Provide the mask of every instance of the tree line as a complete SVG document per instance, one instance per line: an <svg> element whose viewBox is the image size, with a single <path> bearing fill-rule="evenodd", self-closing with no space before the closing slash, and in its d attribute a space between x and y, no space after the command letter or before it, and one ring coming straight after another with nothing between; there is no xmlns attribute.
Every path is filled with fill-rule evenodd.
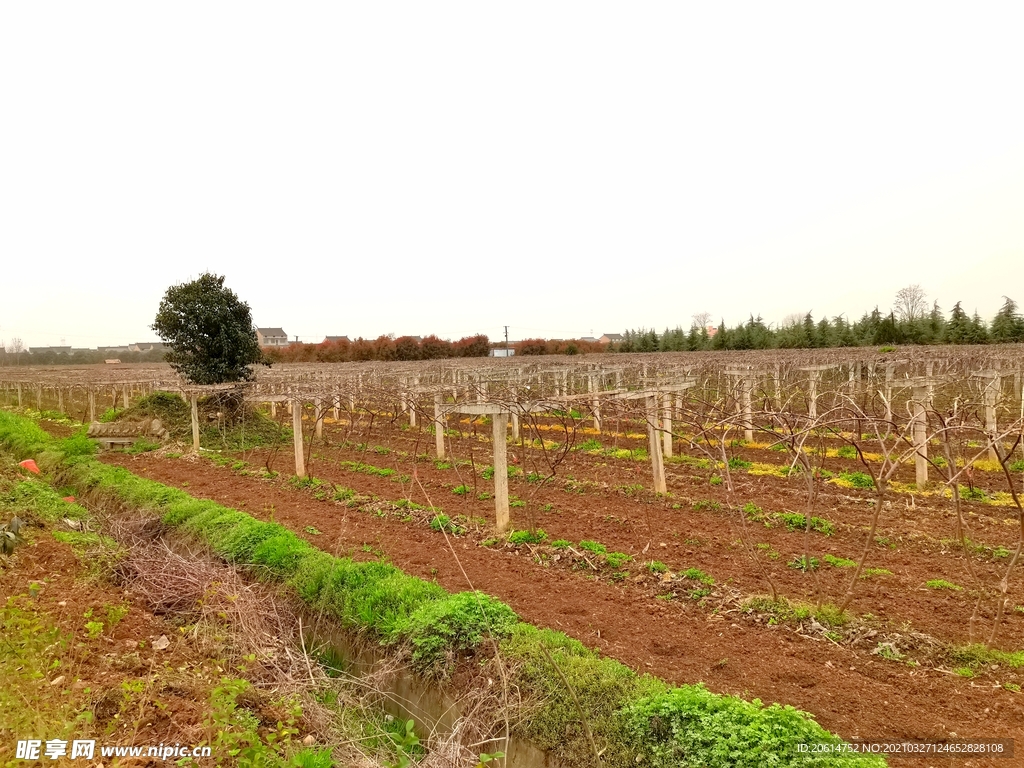
<svg viewBox="0 0 1024 768"><path fill-rule="evenodd" d="M990 323L975 312L969 316L958 301L946 317L936 301L925 312L919 307L897 307L884 314L877 307L852 323L842 316L815 320L810 311L800 319L794 318L776 327L765 324L761 317L750 316L749 320L730 328L723 322L709 333L708 327L695 321L688 330L667 328L660 335L653 329L627 330L615 351L636 352L819 348L914 344L918 345L953 344L1024 343L1024 320L1014 300L1004 296L1004 303Z"/></svg>
<svg viewBox="0 0 1024 768"><path fill-rule="evenodd" d="M395 337L391 335L384 335L372 340L360 337L353 340L344 339L315 343L293 343L283 347L263 347L263 353L268 362L333 362L378 361L407 361L467 357L484 357L490 354L491 345L487 335L479 334L452 341L432 335L422 338L410 336Z"/></svg>

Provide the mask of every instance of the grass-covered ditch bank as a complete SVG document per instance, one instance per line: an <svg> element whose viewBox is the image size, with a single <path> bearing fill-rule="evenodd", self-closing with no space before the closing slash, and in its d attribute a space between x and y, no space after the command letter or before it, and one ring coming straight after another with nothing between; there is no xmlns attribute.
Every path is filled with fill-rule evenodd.
<svg viewBox="0 0 1024 768"><path fill-rule="evenodd" d="M804 713L790 707L713 694L702 686L672 686L595 653L563 634L522 623L510 607L480 592L449 593L433 583L407 575L387 562L360 562L322 552L279 524L266 522L94 460L92 443L82 434L57 441L29 420L0 410L0 444L19 458L34 458L55 484L74 488L81 497L159 513L163 522L206 543L218 556L267 580L286 585L309 607L361 639L406 658L419 676L442 687L475 678L471 670L497 657L510 677L495 691L516 689L525 703L521 720L513 721L513 733L548 751L562 766L656 766L884 766L883 757L798 752L799 743L841 743Z"/></svg>

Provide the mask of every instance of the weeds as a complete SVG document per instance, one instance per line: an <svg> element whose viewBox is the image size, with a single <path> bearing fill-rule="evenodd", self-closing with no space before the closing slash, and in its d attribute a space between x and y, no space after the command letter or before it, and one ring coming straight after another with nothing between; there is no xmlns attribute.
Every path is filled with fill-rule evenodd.
<svg viewBox="0 0 1024 768"><path fill-rule="evenodd" d="M925 586L930 589L939 590L962 591L963 587L943 579L935 579L926 581Z"/></svg>
<svg viewBox="0 0 1024 768"><path fill-rule="evenodd" d="M547 539L548 535L541 529L537 529L533 531L521 530L513 531L507 536L510 543L517 545L530 544L541 544Z"/></svg>

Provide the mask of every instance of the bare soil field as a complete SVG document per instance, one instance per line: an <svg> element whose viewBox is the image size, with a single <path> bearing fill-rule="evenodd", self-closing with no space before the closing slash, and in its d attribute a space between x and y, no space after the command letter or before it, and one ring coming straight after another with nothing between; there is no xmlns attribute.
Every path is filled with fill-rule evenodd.
<svg viewBox="0 0 1024 768"><path fill-rule="evenodd" d="M786 617L749 599L769 593L769 577L779 595L797 603L837 603L847 588L851 569L844 563L860 559L871 514L870 492L823 483L812 514L831 524L829 532L792 530L778 514L803 514L807 498L799 478L734 472L732 494L710 480L717 472L694 462L670 463L667 497L649 492L650 463L577 450L567 452L553 473L545 470L546 449L510 446L513 529L544 531L542 541L518 543L492 535L493 509L486 472L490 449L469 423L449 438L452 458L442 464L423 454L433 437L387 423L365 432L365 426L327 423L323 439L312 443L307 479L288 478L287 457L266 449L216 457L219 463L187 456L107 454L104 458L136 473L285 525L330 553L388 559L410 574L433 579L449 590L480 589L510 604L527 622L560 630L637 669L680 683L702 680L714 691L793 704L846 738L938 739L1016 737L1024 718L1023 673L1007 664L958 662L948 649L989 638L996 617L991 605L977 599L967 578L997 579L1016 534L1010 509L965 501L974 550L957 547L947 499L899 496L882 515L865 564L877 571L856 583L847 621L821 625L813 616ZM1024 646L1024 610L1002 613L993 647L1013 652ZM786 458L769 450L740 447L733 453L749 462L783 464ZM630 558L615 569L579 542L593 542ZM640 447L639 436L601 434L602 446ZM788 566L807 551L821 564L807 572ZM1024 605L1022 581L1011 579L1008 594L1012 605ZM836 475L856 469L856 462L836 457L827 464ZM437 531L428 524L441 510L452 526ZM1006 765L1005 761L966 760L963 765ZM893 758L892 764L921 765L921 760ZM753 515L737 511L751 503L760 511ZM951 587L929 588L937 579ZM573 546L551 547L560 539Z"/></svg>

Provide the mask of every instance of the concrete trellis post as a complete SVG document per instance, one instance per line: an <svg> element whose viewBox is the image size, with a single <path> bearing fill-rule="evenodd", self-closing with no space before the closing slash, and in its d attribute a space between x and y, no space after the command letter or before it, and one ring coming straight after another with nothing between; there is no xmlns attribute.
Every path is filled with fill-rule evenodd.
<svg viewBox="0 0 1024 768"><path fill-rule="evenodd" d="M667 493L667 488L661 442L658 435L658 408L657 395L652 394L647 397L647 414L649 447L652 463L654 491L663 494Z"/></svg>
<svg viewBox="0 0 1024 768"><path fill-rule="evenodd" d="M799 370L809 373L808 402L808 417L811 419L816 419L818 415L817 403L818 395L818 387L822 371L829 370L835 368L835 364L818 365L801 367Z"/></svg>
<svg viewBox="0 0 1024 768"><path fill-rule="evenodd" d="M317 438L322 438L323 434L323 417L322 398L318 396L314 398L314 402L315 434Z"/></svg>
<svg viewBox="0 0 1024 768"><path fill-rule="evenodd" d="M503 411L492 415L494 484L494 491L496 522L496 527L499 534L503 533L508 529L509 521L508 478L507 465L507 440L508 412Z"/></svg>
<svg viewBox="0 0 1024 768"><path fill-rule="evenodd" d="M927 437L927 415L926 406L929 400L929 384L920 384L913 387L913 441L915 448L915 466L916 482L918 489L923 489L928 483Z"/></svg>
<svg viewBox="0 0 1024 768"><path fill-rule="evenodd" d="M1002 380L998 371L987 371L979 375L986 381L984 391L985 430L990 440L994 441L997 434L997 414L996 409L998 398L1002 388ZM998 461L998 455L993 443L989 448L989 458L994 461Z"/></svg>
<svg viewBox="0 0 1024 768"><path fill-rule="evenodd" d="M302 422L302 404L297 400L288 400L291 406L290 410L292 414L293 440L295 464L295 475L303 479L306 475L304 463L304 448Z"/></svg>
<svg viewBox="0 0 1024 768"><path fill-rule="evenodd" d="M340 395L334 394L331 396L332 408L332 415L335 422L338 422L340 419Z"/></svg>
<svg viewBox="0 0 1024 768"><path fill-rule="evenodd" d="M200 450L200 437L198 413L197 395L193 393L190 398L191 402L191 423L193 442L193 451L198 454Z"/></svg>
<svg viewBox="0 0 1024 768"><path fill-rule="evenodd" d="M598 383L594 375L588 376L588 391L591 395L591 407L593 415L593 427L599 434L601 431L601 420L600 399L597 393L599 388Z"/></svg>
<svg viewBox="0 0 1024 768"><path fill-rule="evenodd" d="M890 423L893 421L892 400L892 385L894 373L894 363L887 363L885 371L885 420ZM887 426L887 435L890 428Z"/></svg>
<svg viewBox="0 0 1024 768"><path fill-rule="evenodd" d="M664 386L660 387L659 391L627 391L610 394L609 398L617 400L645 400L646 418L648 425L649 450L652 466L652 474L655 493L667 494L667 484L662 447L663 443L658 433L663 429L659 419L659 406L663 403L669 404L671 400L664 399L665 393L681 392L695 385L693 381L688 382ZM670 408L666 408L666 412L671 413Z"/></svg>
<svg viewBox="0 0 1024 768"><path fill-rule="evenodd" d="M753 442L754 437L753 426L752 399L753 379L749 377L745 377L740 381L742 414L742 425L744 429L744 440L747 442Z"/></svg>
<svg viewBox="0 0 1024 768"><path fill-rule="evenodd" d="M17 393L18 407L21 408L23 403L22 398L22 384L19 382L17 385Z"/></svg>
<svg viewBox="0 0 1024 768"><path fill-rule="evenodd" d="M127 384L122 387L122 396L123 406L125 409L129 408L130 397L129 394L129 387Z"/></svg>
<svg viewBox="0 0 1024 768"><path fill-rule="evenodd" d="M37 384L36 389L36 402L37 410L40 411L42 410L42 386Z"/></svg>
<svg viewBox="0 0 1024 768"><path fill-rule="evenodd" d="M89 421L93 423L96 419L96 394L94 389L90 388L88 391L88 399Z"/></svg>
<svg viewBox="0 0 1024 768"><path fill-rule="evenodd" d="M443 420L448 412L460 413L472 415L489 415L492 420L494 487L496 526L499 533L505 533L509 523L507 444L507 433L509 416L515 413L506 406L488 403L470 403L459 405L442 405L439 393L435 397L435 421L438 434L443 436ZM535 405L515 406L525 412L541 411L542 407ZM439 448L443 449L443 443L439 443Z"/></svg>
<svg viewBox="0 0 1024 768"><path fill-rule="evenodd" d="M56 390L57 394L58 412L64 413L64 405L63 392L61 388L57 386Z"/></svg>
<svg viewBox="0 0 1024 768"><path fill-rule="evenodd" d="M672 394L666 392L662 398L662 429L663 453L665 457L671 457L673 448L672 421Z"/></svg>
<svg viewBox="0 0 1024 768"><path fill-rule="evenodd" d="M434 399L434 406L435 416L434 420L435 436L435 448L437 460L445 460L445 444L444 440L445 426L445 416L442 407L442 397L440 393L436 393Z"/></svg>
<svg viewBox="0 0 1024 768"><path fill-rule="evenodd" d="M751 443L754 438L753 424L752 393L754 385L753 373L748 369L736 368L726 369L726 372L735 383L737 406L737 412L739 416L739 423L744 431L744 440Z"/></svg>

